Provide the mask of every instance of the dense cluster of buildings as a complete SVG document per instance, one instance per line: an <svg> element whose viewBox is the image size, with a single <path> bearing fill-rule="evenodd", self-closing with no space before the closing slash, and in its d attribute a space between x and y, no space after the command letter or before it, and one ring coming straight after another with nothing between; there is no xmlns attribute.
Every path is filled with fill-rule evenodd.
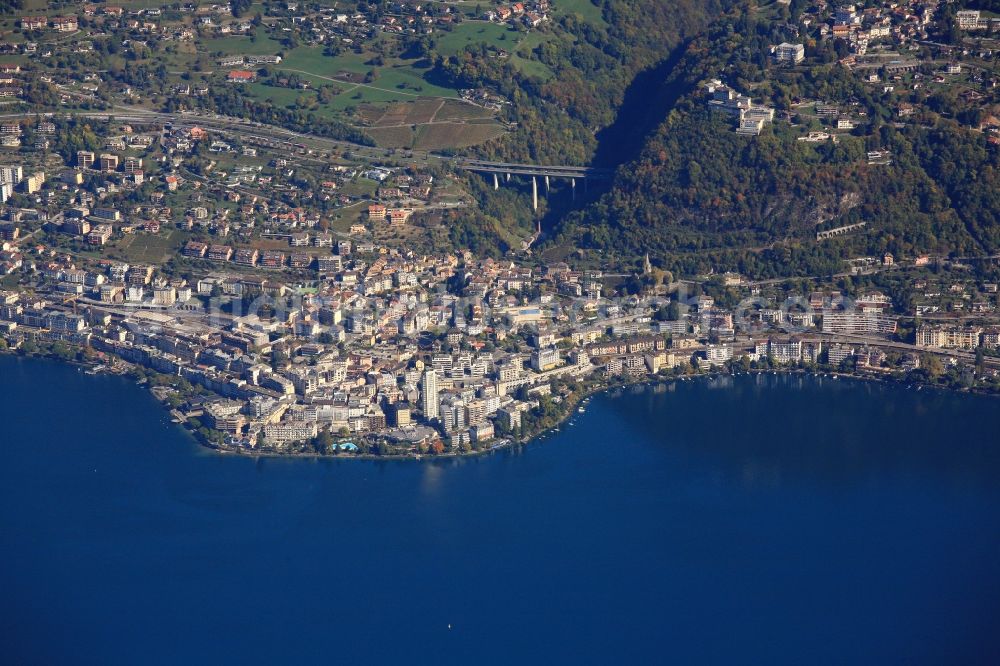
<svg viewBox="0 0 1000 666"><path fill-rule="evenodd" d="M998 347L997 329L951 324L919 325L913 347L890 358L883 346L899 333L891 299L873 291L850 300L836 292L817 292L788 308L762 298L750 310L723 306L706 294L675 298L676 313L663 314L669 299L655 288L635 297L607 298L604 275L558 263L542 266L448 255L430 256L379 242L368 232L383 227L400 233L436 187L431 174L377 164L349 165L322 155L320 178L295 179L304 163L289 155L288 144L257 143L181 123L150 134L124 126L72 150L73 164L47 181L39 160L0 165L0 201L24 193L38 208L5 207L0 224L0 275L14 274L21 284L0 293L0 334L12 347L39 341L75 345L203 387L211 396L188 394L180 412L225 437L219 444L236 448L285 450L297 443L335 433L340 450L357 450L356 441L378 439L410 453L488 445L499 437L516 436L543 400L562 401L575 382L705 371L735 362L781 365L823 362L885 372L917 368L920 350L966 350ZM377 16L288 3L274 15L312 42L340 44L381 32L423 31L451 22L452 8L399 3ZM849 40L860 56L871 40L919 33L934 8L897 2L890 8L806 11L800 21L822 34ZM708 83L708 106L735 117L737 134L758 135L776 112L717 80ZM943 296L928 286L916 314L945 309L993 312L991 302L959 285ZM93 254L109 244L120 252L125 240L158 238L167 225L181 242L163 245L162 260L121 260L122 254ZM217 60L231 82L252 82L258 66L280 63L279 55L232 55ZM544 0L489 8L486 19L538 25L550 7ZM16 147L27 134L47 150L57 127L43 118L28 133L19 121L0 123L0 145ZM226 34L251 28L220 10L196 9L197 29ZM95 24L136 20L156 28L157 14L95 6L84 13ZM350 233L331 230L328 204L359 206ZM793 66L805 59L805 45L787 41L772 48L774 61ZM62 30L62 20L24 18L24 30ZM483 90L462 93L483 105L503 103ZM835 105L816 104L816 116L833 118L842 120ZM176 94L206 95L209 89L183 83ZM981 18L961 18L961 29L982 31ZM892 156L876 150L867 156L871 164L887 164ZM818 232L817 241L850 230L841 227ZM258 160L258 150L280 149L273 160ZM372 193L357 194L357 180L372 186ZM37 240L54 233L51 245Z"/></svg>
<svg viewBox="0 0 1000 666"><path fill-rule="evenodd" d="M295 166L285 157L273 158L266 173L261 166L237 165L231 171L213 170L211 179L197 179L177 168L195 151L240 153L255 158L256 148L247 146L237 149L197 126L143 133L123 124L103 139L99 148L77 150L71 157L72 164L47 176L37 155L23 154L0 166L0 203L5 203L15 194L25 195L48 212L39 213L46 229L58 231L85 244L102 246L136 233L157 234L176 227L201 236L182 248L184 256L247 266L309 268L316 266L314 248L349 249L351 240L337 239L319 228L321 217L313 202L339 207L370 201L367 218L374 225L401 227L432 198L434 177L411 169L332 164L325 168L317 191L294 180ZM39 137L55 137L56 124L42 119L30 126L19 120L0 124L0 136L20 137L26 130ZM292 252L246 248L246 241L255 235L286 241ZM370 181L373 194L340 194L341 188L360 180ZM124 206L118 200L145 186L149 203ZM164 202L175 194L195 204L181 209ZM228 241L241 234L244 246ZM26 209L16 209L10 215L26 216ZM356 236L368 230L359 223Z"/></svg>
<svg viewBox="0 0 1000 666"><path fill-rule="evenodd" d="M517 2L507 5L501 5L493 9L486 10L483 15L484 19L493 22L520 23L529 28L536 27L549 19L548 13L551 7L547 0L537 0L533 2Z"/></svg>
<svg viewBox="0 0 1000 666"><path fill-rule="evenodd" d="M736 90L724 84L718 80L712 80L707 85L707 90L709 94L708 104L710 108L717 109L737 117L736 134L759 135L766 123L773 122L775 113L774 108L757 104L748 96L739 94Z"/></svg>
<svg viewBox="0 0 1000 666"><path fill-rule="evenodd" d="M798 25L801 33L821 39L840 39L847 43L851 53L855 55L864 55L871 45L878 43L901 45L929 37L928 31L932 25L939 3L910 0L906 2L886 2L862 7L852 3L829 5L825 3L815 3L799 17Z"/></svg>
<svg viewBox="0 0 1000 666"><path fill-rule="evenodd" d="M184 412L225 437L224 446L280 450L330 432L344 445L372 437L411 453L487 445L498 436L517 435L524 418L543 399L561 400L558 390L567 381L707 370L737 360L783 364L828 362L836 366L852 358L859 368L890 372L879 344L897 329L887 296L867 293L852 303L836 292L817 292L797 307L760 307L741 313L719 306L707 295L683 299L673 320L659 316L666 301L656 296L604 299L601 273L574 271L562 263L540 270L507 262L448 256L421 256L391 248L372 248L364 254L331 246L317 256L336 258L319 277L319 289L257 277L254 273L210 275L193 283L161 276L155 267L106 260L80 268L70 258L33 261L35 287L29 292L10 291L0 294L0 333L14 346L33 339L79 345L202 386L218 397L187 403ZM997 344L998 331L920 327L916 345L964 349ZM221 249L188 244L184 251L198 255ZM900 363L917 367L920 359L909 353ZM868 342L848 342L837 336L851 336ZM4 237L16 237L7 224Z"/></svg>
<svg viewBox="0 0 1000 666"><path fill-rule="evenodd" d="M942 3L937 0L907 0L902 2L887 2L862 4L817 2L811 3L798 15L795 27L800 37L822 40L842 39L852 56L863 56L874 48L909 46L917 42L930 39ZM990 17L977 9L960 9L954 13L954 23L959 30L976 33L1000 33L1000 18ZM782 44L774 49L773 56L780 62L800 62L804 56L801 44Z"/></svg>
<svg viewBox="0 0 1000 666"><path fill-rule="evenodd" d="M1000 340L1000 328L994 327L987 328L946 325L921 325L916 332L916 345L929 348L974 350L980 346L990 349L996 349Z"/></svg>
<svg viewBox="0 0 1000 666"><path fill-rule="evenodd" d="M954 19L939 11L941 2L911 0L907 2L882 2L865 4L816 2L799 4L793 12L792 21L779 23L781 33L790 39L770 46L769 58L778 66L812 65L815 53L823 63L834 51L840 65L852 70L884 95L896 95L895 111L898 119L905 119L922 111L921 97L931 94L936 86L957 87L957 98L973 107L987 103L1000 84L991 67L982 65L1000 58L996 43L988 40L977 45L963 44L959 36L947 45L942 37L954 25L964 36L987 37L1000 33L1000 18L994 18L978 10L957 10ZM772 109L755 105L751 99L717 80L706 83L711 107L723 110L737 117L736 133L755 136L775 117ZM813 115L802 112L808 105L815 104L815 118L825 125L821 130L813 128L797 140L805 142L838 142L838 130L850 131L865 123L866 111L820 101L795 99L798 114L807 119ZM994 119L987 119L987 141L1000 145L1000 128ZM869 164L891 164L891 156L869 156ZM854 99L849 107L860 106Z"/></svg>

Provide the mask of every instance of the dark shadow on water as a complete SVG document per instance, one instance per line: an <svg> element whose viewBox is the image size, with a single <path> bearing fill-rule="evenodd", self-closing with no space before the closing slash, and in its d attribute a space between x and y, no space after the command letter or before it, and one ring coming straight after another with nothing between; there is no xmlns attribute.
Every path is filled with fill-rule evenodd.
<svg viewBox="0 0 1000 666"><path fill-rule="evenodd" d="M881 475L918 480L933 480L956 488L966 484L982 488L1000 488L1000 443L994 415L1000 407L998 398L926 389L920 391L882 382L801 375L765 375L707 378L627 389L628 399L614 399L616 393L609 393L608 405L644 439L678 452L684 459L706 461L730 477L767 479L769 483L823 483L838 485L867 483ZM955 440L955 420L963 420L963 438ZM704 420L705 403L712 403L711 418Z"/></svg>

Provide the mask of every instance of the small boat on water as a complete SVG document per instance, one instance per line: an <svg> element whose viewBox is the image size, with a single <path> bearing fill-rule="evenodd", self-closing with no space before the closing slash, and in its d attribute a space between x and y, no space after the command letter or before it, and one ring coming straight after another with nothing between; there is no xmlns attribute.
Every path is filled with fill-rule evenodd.
<svg viewBox="0 0 1000 666"><path fill-rule="evenodd" d="M577 412L581 414L586 412L584 411L586 411L584 407L582 407L582 406L578 408Z"/></svg>

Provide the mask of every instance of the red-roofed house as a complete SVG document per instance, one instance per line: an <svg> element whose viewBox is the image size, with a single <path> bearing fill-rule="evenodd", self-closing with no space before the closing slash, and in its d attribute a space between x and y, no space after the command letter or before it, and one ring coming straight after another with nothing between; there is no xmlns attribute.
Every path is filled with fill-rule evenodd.
<svg viewBox="0 0 1000 666"><path fill-rule="evenodd" d="M30 16L32 17L25 16L20 19L21 27L24 30L39 30L44 29L47 25L47 18L43 16Z"/></svg>
<svg viewBox="0 0 1000 666"><path fill-rule="evenodd" d="M256 75L254 72L246 70L231 70L228 75L228 81L239 83L252 82L256 79Z"/></svg>
<svg viewBox="0 0 1000 666"><path fill-rule="evenodd" d="M72 32L78 30L78 19L74 16L67 16L63 17L55 17L53 20L54 29L60 32Z"/></svg>
<svg viewBox="0 0 1000 666"><path fill-rule="evenodd" d="M409 218L412 213L412 209L393 209L388 212L390 224L394 226L403 225Z"/></svg>

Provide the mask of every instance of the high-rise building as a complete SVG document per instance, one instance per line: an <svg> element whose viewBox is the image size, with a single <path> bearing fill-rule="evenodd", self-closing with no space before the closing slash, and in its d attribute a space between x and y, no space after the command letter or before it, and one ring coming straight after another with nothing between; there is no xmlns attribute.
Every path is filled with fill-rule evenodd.
<svg viewBox="0 0 1000 666"><path fill-rule="evenodd" d="M802 44L782 43L773 48L773 56L776 61L796 64L804 60L804 47Z"/></svg>
<svg viewBox="0 0 1000 666"><path fill-rule="evenodd" d="M38 192L41 188L45 181L45 176L44 172L36 172L25 180L25 191L30 194Z"/></svg>
<svg viewBox="0 0 1000 666"><path fill-rule="evenodd" d="M82 150L77 152L77 162L80 167L84 169L92 167L95 161L95 152Z"/></svg>
<svg viewBox="0 0 1000 666"><path fill-rule="evenodd" d="M112 172L117 170L119 163L119 159L117 155L105 153L107 154L101 154L99 158L100 162L100 171Z"/></svg>
<svg viewBox="0 0 1000 666"><path fill-rule="evenodd" d="M423 375L422 406L423 413L426 420L431 420L439 417L439 394L436 370L430 369L425 371Z"/></svg>
<svg viewBox="0 0 1000 666"><path fill-rule="evenodd" d="M124 170L126 174L131 175L142 172L143 160L138 157L129 156L124 159Z"/></svg>
<svg viewBox="0 0 1000 666"><path fill-rule="evenodd" d="M19 166L2 166L0 169L0 183L6 183L19 184L23 179L23 169Z"/></svg>
<svg viewBox="0 0 1000 666"><path fill-rule="evenodd" d="M440 408L440 416L445 432L450 433L457 432L465 429L466 423L465 403L459 399L452 399L443 403Z"/></svg>

